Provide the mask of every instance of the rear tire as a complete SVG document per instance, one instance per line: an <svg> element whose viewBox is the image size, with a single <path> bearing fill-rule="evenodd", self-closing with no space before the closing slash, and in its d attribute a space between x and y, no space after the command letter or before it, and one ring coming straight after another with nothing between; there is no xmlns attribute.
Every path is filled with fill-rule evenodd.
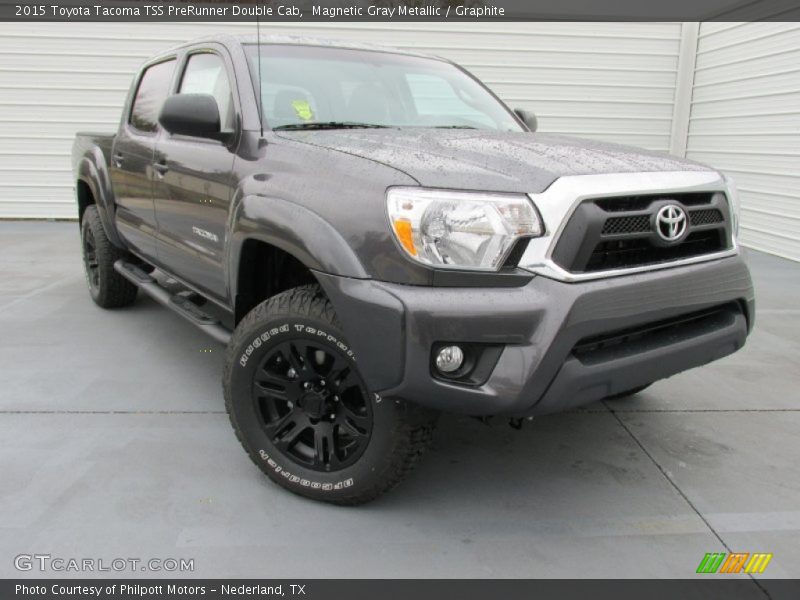
<svg viewBox="0 0 800 600"><path fill-rule="evenodd" d="M228 346L223 376L226 407L237 436L253 462L275 482L293 493L334 504L353 505L370 501L397 485L413 468L430 444L436 418L435 413L405 402L379 398L368 390L359 372L352 352L348 347L331 304L316 284L292 289L272 297L252 310L237 327Z"/></svg>
<svg viewBox="0 0 800 600"><path fill-rule="evenodd" d="M127 280L114 269L114 262L127 257L127 253L114 246L107 237L96 205L91 205L85 210L81 224L81 237L84 268L91 297L98 306L108 309L126 306L132 303L136 298L138 288Z"/></svg>

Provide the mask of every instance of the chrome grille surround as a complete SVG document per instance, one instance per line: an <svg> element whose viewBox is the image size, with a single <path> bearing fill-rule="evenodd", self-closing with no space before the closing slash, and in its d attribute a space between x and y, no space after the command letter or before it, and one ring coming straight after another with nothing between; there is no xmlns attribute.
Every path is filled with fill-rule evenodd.
<svg viewBox="0 0 800 600"><path fill-rule="evenodd" d="M666 262L641 266L590 272L570 272L552 261L553 251L571 217L582 201L589 199L612 198L616 196L702 192L724 192L733 214L732 193L722 175L712 170L603 174L597 175L568 176L557 179L543 192L536 194L528 194L538 209L545 227L545 235L530 240L518 264L519 267L539 275L567 282L573 282L606 278L700 263L735 255L739 252L736 238L732 234L729 248L717 252Z"/></svg>

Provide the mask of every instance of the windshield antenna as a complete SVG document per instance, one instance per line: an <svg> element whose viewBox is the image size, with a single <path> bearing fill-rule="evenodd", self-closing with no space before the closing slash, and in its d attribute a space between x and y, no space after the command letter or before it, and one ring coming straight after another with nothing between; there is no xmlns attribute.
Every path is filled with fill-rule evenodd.
<svg viewBox="0 0 800 600"><path fill-rule="evenodd" d="M262 78L261 55L260 32L260 21L257 13L256 15L257 35L258 68L258 90L259 96L258 103L260 127L260 134L262 138L264 137L263 122L263 95Z"/></svg>

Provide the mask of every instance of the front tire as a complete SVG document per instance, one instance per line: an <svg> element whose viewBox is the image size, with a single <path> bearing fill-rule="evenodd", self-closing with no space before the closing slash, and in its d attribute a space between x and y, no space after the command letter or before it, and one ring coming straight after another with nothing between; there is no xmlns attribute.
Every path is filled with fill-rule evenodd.
<svg viewBox="0 0 800 600"><path fill-rule="evenodd" d="M238 325L229 344L224 371L224 390L227 410L237 436L254 463L274 481L293 493L331 503L352 505L370 501L398 484L413 468L430 443L436 417L434 413L404 402L381 399L367 389L330 303L317 285L308 285L283 292L257 306Z"/></svg>
<svg viewBox="0 0 800 600"><path fill-rule="evenodd" d="M127 257L126 253L113 245L106 235L98 210L94 204L86 208L81 223L81 236L83 260L86 277L91 297L98 306L108 309L126 306L130 304L136 299L138 288L127 280L114 269L114 263L118 260Z"/></svg>

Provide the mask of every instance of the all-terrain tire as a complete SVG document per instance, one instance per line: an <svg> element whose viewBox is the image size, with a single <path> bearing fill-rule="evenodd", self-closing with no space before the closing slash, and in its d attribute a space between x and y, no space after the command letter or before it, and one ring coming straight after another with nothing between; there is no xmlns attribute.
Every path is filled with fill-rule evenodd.
<svg viewBox="0 0 800 600"><path fill-rule="evenodd" d="M138 288L127 280L114 269L114 264L118 259L127 258L127 253L113 245L107 237L96 206L91 204L84 212L81 224L81 241L85 273L91 297L98 306L106 309L123 307L129 305L136 299Z"/></svg>
<svg viewBox="0 0 800 600"><path fill-rule="evenodd" d="M367 389L357 368L356 359L347 344L331 303L317 285L306 285L278 294L255 307L238 325L228 346L223 375L224 394L228 413L237 437L254 463L274 481L291 492L317 500L344 505L354 505L370 501L397 485L414 467L430 444L437 414L407 402L379 398ZM343 428L349 415L364 424L357 438L361 445L344 446L350 431ZM333 437L317 446L317 439L331 431ZM299 424L290 423L288 430L279 430L281 424L293 419ZM276 385L265 389L262 384L265 376ZM293 446L287 446L285 438L296 435ZM347 383L337 376L341 372L347 372ZM348 448L356 448L349 457L344 452ZM347 398L338 398L335 393L350 394ZM325 381L326 368L331 378ZM340 442L344 449L339 453Z"/></svg>

